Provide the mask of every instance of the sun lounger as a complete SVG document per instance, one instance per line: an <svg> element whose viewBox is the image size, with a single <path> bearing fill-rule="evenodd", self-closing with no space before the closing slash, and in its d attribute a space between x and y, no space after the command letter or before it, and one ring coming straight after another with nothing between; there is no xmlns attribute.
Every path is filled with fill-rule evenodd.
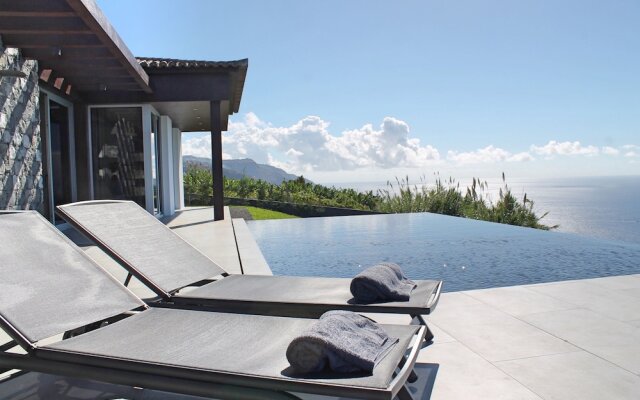
<svg viewBox="0 0 640 400"><path fill-rule="evenodd" d="M291 392L373 399L412 398L405 384L411 374L426 327L406 325L379 325L387 332L400 340L370 374L340 374L323 372L312 375L296 375L286 361L286 349L289 342L313 323L314 319L212 312L150 307L113 278L35 211L2 211L0 217L0 326L14 341L0 345L0 369L20 369L207 397L255 399L274 398L289 399L296 398ZM19 346L27 353L11 351Z"/></svg>
<svg viewBox="0 0 640 400"><path fill-rule="evenodd" d="M158 220L132 201L99 200L76 203L58 206L58 213L69 223L90 239L134 276L156 293L162 301L177 305L195 307L206 307L213 310L286 316L317 317L329 310L346 310L360 312L408 314L419 323L426 326L423 316L429 314L437 305L442 285L442 281L428 280L418 280L409 300L405 302L382 302L367 304L359 304L354 300L349 288L351 280L346 278L240 275L230 275L222 268L185 241ZM183 291L187 286L198 286L195 290ZM432 340L432 333L428 331L426 340Z"/></svg>

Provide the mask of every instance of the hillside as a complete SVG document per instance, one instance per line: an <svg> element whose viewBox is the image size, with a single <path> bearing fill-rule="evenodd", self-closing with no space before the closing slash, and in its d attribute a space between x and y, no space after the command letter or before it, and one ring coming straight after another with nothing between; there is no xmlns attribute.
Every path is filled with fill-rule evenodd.
<svg viewBox="0 0 640 400"><path fill-rule="evenodd" d="M235 159L233 160L223 160L223 172L224 176L230 179L240 179L245 176L250 178L262 180L277 185L285 181L294 180L298 177L279 168L264 164L260 164L251 159ZM211 169L211 159L208 158L185 155L183 158L183 165L185 173L188 166L193 166Z"/></svg>

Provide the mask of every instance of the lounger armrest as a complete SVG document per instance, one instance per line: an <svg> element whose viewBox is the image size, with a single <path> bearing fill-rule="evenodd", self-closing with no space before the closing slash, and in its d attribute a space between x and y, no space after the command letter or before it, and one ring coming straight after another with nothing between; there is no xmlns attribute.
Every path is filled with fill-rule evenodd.
<svg viewBox="0 0 640 400"><path fill-rule="evenodd" d="M439 282L435 290L430 297L425 307L429 309L429 312L433 311L438 303L442 289L443 281L439 281Z"/></svg>
<svg viewBox="0 0 640 400"><path fill-rule="evenodd" d="M405 361L403 366L391 382L389 386L392 392L392 398L394 398L407 381L411 372L412 372L426 332L426 327L422 326L417 332L410 344L411 350Z"/></svg>

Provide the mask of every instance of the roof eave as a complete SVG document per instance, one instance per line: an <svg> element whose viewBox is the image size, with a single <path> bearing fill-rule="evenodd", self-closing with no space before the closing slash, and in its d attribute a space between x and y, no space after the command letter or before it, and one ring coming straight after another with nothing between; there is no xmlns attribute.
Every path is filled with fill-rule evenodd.
<svg viewBox="0 0 640 400"><path fill-rule="evenodd" d="M68 4L100 39L119 60L123 66L134 78L144 92L151 94L152 90L149 84L149 76L139 64L127 46L97 5L94 0L66 0Z"/></svg>

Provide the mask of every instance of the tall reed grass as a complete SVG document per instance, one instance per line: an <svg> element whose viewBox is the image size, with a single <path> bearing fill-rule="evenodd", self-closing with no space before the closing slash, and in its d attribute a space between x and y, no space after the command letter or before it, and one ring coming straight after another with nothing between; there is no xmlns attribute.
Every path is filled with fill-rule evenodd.
<svg viewBox="0 0 640 400"><path fill-rule="evenodd" d="M487 182L474 178L471 185L462 191L459 183L452 178L443 179L436 173L434 185L428 185L425 176L421 176L419 185L411 185L408 176L403 179L396 178L395 184L387 181L387 188L374 193L372 191L362 192L351 189L339 189L311 183L302 177L276 185L256 179L244 178L237 180L223 178L225 196L286 202L319 206L339 207L393 213L428 212L548 230L558 227L545 225L540 222L548 213L537 216L533 209L534 204L525 194L521 201L516 198L507 184L504 174L502 174L503 185L498 192L498 198L494 203L489 196ZM184 180L185 198L189 205L210 204L212 193L212 181L211 172L203 168L190 167L185 171Z"/></svg>
<svg viewBox="0 0 640 400"><path fill-rule="evenodd" d="M444 181L437 173L433 185L427 184L424 175L420 179L420 184L411 185L408 176L403 179L396 178L395 187L392 182L387 182L387 188L378 191L379 201L377 207L378 211L392 213L429 212L533 228L547 230L559 227L546 225L540 222L548 213L538 216L533 209L534 203L525 193L521 201L516 198L507 184L504 172L502 178L503 186L499 189L497 201L493 202L488 193L488 183L477 178L473 178L472 183L463 193L460 188L460 184L450 177Z"/></svg>

